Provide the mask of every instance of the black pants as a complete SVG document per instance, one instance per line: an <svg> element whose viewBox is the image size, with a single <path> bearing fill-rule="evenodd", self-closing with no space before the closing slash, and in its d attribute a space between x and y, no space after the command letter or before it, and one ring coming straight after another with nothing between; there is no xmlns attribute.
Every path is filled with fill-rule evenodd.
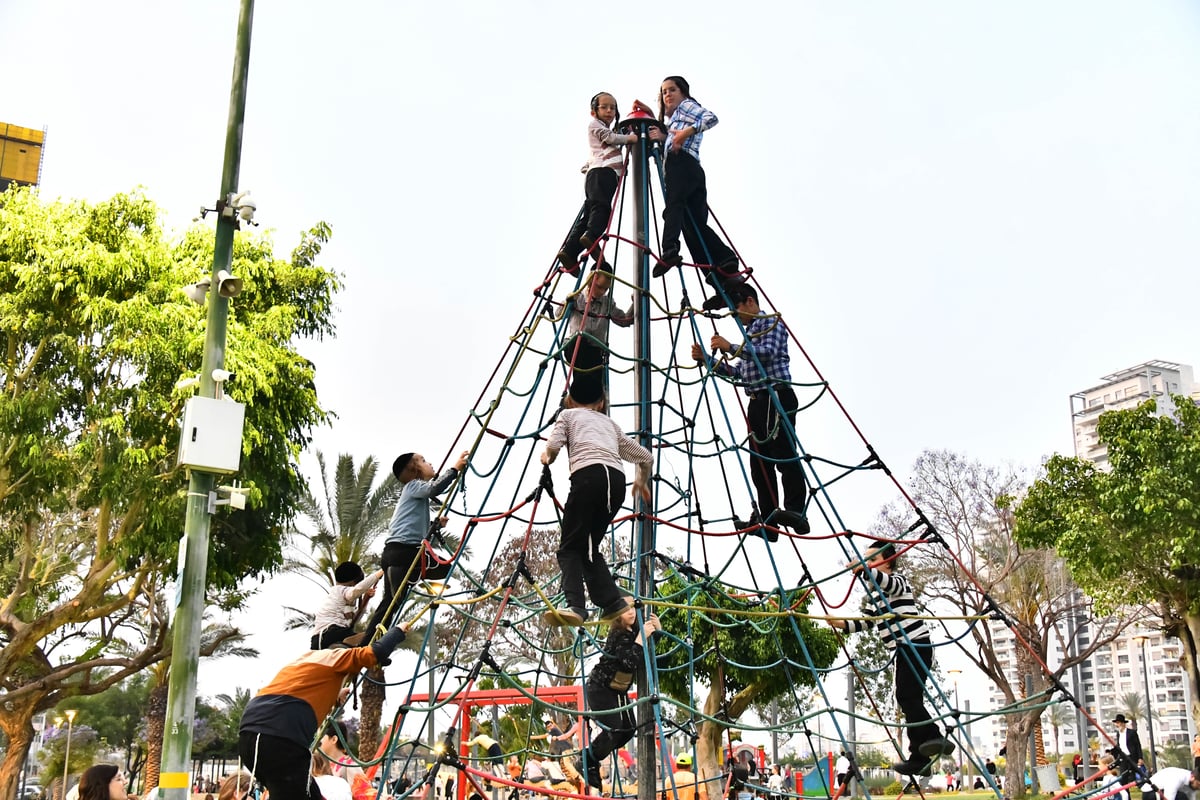
<svg viewBox="0 0 1200 800"><path fill-rule="evenodd" d="M336 644L343 642L346 638L354 633L354 629L351 627L336 625L332 625L317 633L313 634L310 640L310 649L315 650L326 649Z"/></svg>
<svg viewBox="0 0 1200 800"><path fill-rule="evenodd" d="M613 199L618 185L619 179L615 170L609 167L589 169L585 179L585 200L583 213L570 232L562 249L565 254L574 258L584 249L579 237L586 232L593 242L598 241L601 235L605 233L611 216Z"/></svg>
<svg viewBox="0 0 1200 800"><path fill-rule="evenodd" d="M571 489L564 508L562 523L562 536L557 553L563 591L567 607L585 609L584 583L593 603L607 611L623 600L600 549L600 545L623 500L625 489L624 474L615 468L594 464L571 473Z"/></svg>
<svg viewBox="0 0 1200 800"><path fill-rule="evenodd" d="M668 153L665 166L665 197L663 215L663 251L677 250L679 237L682 233L693 263L700 264L726 265L732 262L736 270L736 256L708 225L708 213L706 176L699 162L688 153Z"/></svg>
<svg viewBox="0 0 1200 800"><path fill-rule="evenodd" d="M443 564L432 561L422 544L389 543L384 546L381 561L381 567L384 571L384 590L382 598L372 615L366 629L369 638L376 627L382 623L390 625L390 620L384 619L398 590L400 596L395 602L394 612L400 609L408 592L415 583L422 579L436 580L445 578L449 574L450 564ZM410 572L413 561L420 557L420 564ZM405 583L405 575L409 575L409 579Z"/></svg>
<svg viewBox="0 0 1200 800"><path fill-rule="evenodd" d="M310 775L311 755L307 748L280 737L243 730L239 736L238 750L241 761L249 768L255 779L265 787L273 800L323 800L320 790Z"/></svg>
<svg viewBox="0 0 1200 800"><path fill-rule="evenodd" d="M797 450L791 432L795 427L798 402L793 390L785 385L775 386L775 391L791 425L791 430L781 417L770 392L765 390L750 399L747 411L750 430L751 476L756 489L761 516L764 521L779 506L776 478L776 471L781 476L783 491L783 508L803 513L808 493L807 481L797 457Z"/></svg>
<svg viewBox="0 0 1200 800"><path fill-rule="evenodd" d="M591 337L580 334L568 341L562 352L563 357L571 367L571 385L577 388L578 396L585 397L596 396L605 390L607 374L606 365L608 352Z"/></svg>
<svg viewBox="0 0 1200 800"><path fill-rule="evenodd" d="M941 730L932 721L932 717L924 704L924 686L933 666L933 649L928 641L915 641L910 644L898 643L895 656L895 697L907 724L910 754L914 758L919 757L919 748L921 744L941 737Z"/></svg>
<svg viewBox="0 0 1200 800"><path fill-rule="evenodd" d="M596 762L602 761L631 740L636 732L636 720L631 708L620 708L629 704L627 693L619 693L606 687L595 687L588 684L586 691L588 705L601 727L601 732L590 741L589 752Z"/></svg>

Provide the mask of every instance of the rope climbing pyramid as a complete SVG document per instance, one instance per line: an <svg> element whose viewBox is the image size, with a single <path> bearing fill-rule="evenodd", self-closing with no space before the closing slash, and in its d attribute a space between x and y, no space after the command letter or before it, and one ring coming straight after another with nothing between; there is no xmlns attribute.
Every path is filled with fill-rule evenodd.
<svg viewBox="0 0 1200 800"><path fill-rule="evenodd" d="M909 547L931 546L933 530L914 507L909 531L890 537L860 535L881 499L907 497L798 340L798 323L787 316L719 225L720 258L692 208L685 213L683 234L695 263L675 264L656 227L663 198L671 202L668 148L661 123L643 112L619 123L633 137L604 235L580 241L582 265L568 247L550 264L449 451L469 450L469 464L441 501L445 527L435 526L410 577L439 562L448 566L446 582L418 582L391 619L424 623L416 670L400 679L389 672L391 698L403 698L370 775L401 797L421 790L504 798L521 789L574 797L600 782L605 794L650 797L683 790L680 774L702 783L711 799L743 783L767 789L768 776L728 768L734 730L800 737L813 754L855 750L855 719L885 722L880 748L894 755L901 772L918 777L955 748L978 762L961 730L966 720L928 673L935 643L906 582L891 566ZM639 663L627 681L604 679L616 703L594 709L587 681L611 659L613 608L581 608L576 620L557 552L579 479L571 440L565 445L572 463L543 464L548 442L579 407L606 415L637 444L622 445L627 461L648 450L649 500L631 494L623 479L600 550L618 585L631 595ZM871 670L855 660L837 630L875 629L893 657L872 669L893 672L904 720L886 703L857 713L841 691ZM619 747L597 759L590 747L603 733L617 739L624 711L632 716L636 770ZM874 601L860 609L855 584ZM929 708L932 718L919 719L914 707ZM571 234L588 220L586 205Z"/></svg>

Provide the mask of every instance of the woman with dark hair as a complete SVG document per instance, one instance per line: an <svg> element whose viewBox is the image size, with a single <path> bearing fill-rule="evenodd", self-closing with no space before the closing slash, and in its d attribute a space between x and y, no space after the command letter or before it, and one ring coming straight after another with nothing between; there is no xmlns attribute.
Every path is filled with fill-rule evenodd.
<svg viewBox="0 0 1200 800"><path fill-rule="evenodd" d="M82 775L79 786L79 800L127 800L126 778L116 765L108 764L97 764L87 769Z"/></svg>

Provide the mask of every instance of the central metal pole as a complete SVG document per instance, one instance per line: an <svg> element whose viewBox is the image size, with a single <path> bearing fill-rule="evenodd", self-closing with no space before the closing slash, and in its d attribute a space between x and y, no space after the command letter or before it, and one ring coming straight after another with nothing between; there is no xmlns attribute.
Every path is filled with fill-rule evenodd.
<svg viewBox="0 0 1200 800"><path fill-rule="evenodd" d="M199 649L206 596L206 581L210 520L207 504L215 483L215 474L191 468L190 473L183 542L180 549L170 674L159 787L163 800L188 800L191 785L190 772ZM213 370L223 368L229 301L218 292L218 272L230 269L234 235L238 225L236 215L217 214L212 274L207 298L208 308L199 395L211 398L217 397ZM241 0L220 196L223 202L236 192L239 177L253 10L253 0Z"/></svg>
<svg viewBox="0 0 1200 800"><path fill-rule="evenodd" d="M648 197L649 193L651 143L647 131L658 122L649 116L632 118L621 124L629 125L638 138L632 158L632 183L636 243L639 247L633 283L636 289L635 338L637 356L635 394L635 423L639 442L653 452L650 431L652 422L651 345L649 288L651 264L648 233L650 226ZM642 702L638 707L637 763L639 800L655 800L657 772L655 708ZM637 587L642 594L651 595L654 585L653 564L645 555L655 550L655 530L651 517L654 509L653 498L650 504L635 499L636 529ZM648 697L652 693L648 675L640 668L638 675L638 699Z"/></svg>
<svg viewBox="0 0 1200 800"><path fill-rule="evenodd" d="M1140 645L1140 653L1144 684L1147 729L1150 752L1150 774L1157 772L1152 714L1153 710L1149 684L1145 645L1147 636L1136 637Z"/></svg>

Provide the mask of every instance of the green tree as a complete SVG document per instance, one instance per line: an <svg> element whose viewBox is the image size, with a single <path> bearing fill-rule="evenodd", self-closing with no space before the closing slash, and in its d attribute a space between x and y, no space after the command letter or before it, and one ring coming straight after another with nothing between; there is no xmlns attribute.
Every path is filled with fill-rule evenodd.
<svg viewBox="0 0 1200 800"><path fill-rule="evenodd" d="M911 495L932 529L918 532L933 543L912 547L903 557L903 570L918 589L917 595L927 608L952 609L951 614L980 621L961 631L946 631L957 647L1004 698L1006 729L1006 782L1014 796L1022 796L1029 737L1033 735L1039 760L1044 761L1044 746L1040 721L1044 707L1050 702L1054 680L1062 680L1069 670L1118 637L1131 620L1095 616L1087 599L1081 595L1052 551L1019 543L1014 536L1012 505L1026 488L1022 475L1011 469L999 469L948 451L924 451L916 461L909 479ZM914 525L911 506L886 508L876 532L898 539ZM998 645L996 628L983 622L1000 610L1011 630L1019 636L1011 666L1003 660L1007 649ZM1067 631L1072 624L1087 624L1091 633L1087 646L1075 652L1065 647L1062 659L1049 658L1057 643L1069 642Z"/></svg>
<svg viewBox="0 0 1200 800"><path fill-rule="evenodd" d="M201 225L172 242L162 233L155 204L140 195L118 195L104 202L42 202L34 191L14 188L0 197L0 336L5 337L0 374L0 646L0 726L10 742L0 769L0 798L11 798L33 734L32 717L72 696L98 694L169 655L168 610L159 595L174 569L185 502L186 470L176 464L181 410L190 390L177 384L199 365L204 336L204 313L180 290L211 269L213 235ZM247 509L215 515L208 571L211 601L237 605L239 579L280 565L282 540L304 488L296 460L313 427L326 419L314 388L314 366L295 349L302 339L332 335L331 315L338 277L314 263L330 230L323 223L305 235L289 261L276 259L266 235L238 235L232 268L246 284L230 313L226 366L237 375L226 394L247 407L240 478L250 489Z"/></svg>
<svg viewBox="0 0 1200 800"><path fill-rule="evenodd" d="M290 535L291 550L285 566L289 571L311 578L326 591L335 584L333 571L340 562L352 561L361 565L367 573L378 568L379 558L375 551L375 542L386 529L401 487L389 470L380 486L374 487L378 466L373 457L368 457L356 470L353 456L346 454L339 455L332 486L328 478L324 455L318 450L317 455L323 497L319 499L306 490L300 510L309 530L293 528ZM359 757L364 760L372 759L378 747L382 710L385 699L386 682L382 668L374 668L368 672L369 679L361 683L362 706ZM302 612L288 622L288 626L312 625L312 614Z"/></svg>
<svg viewBox="0 0 1200 800"><path fill-rule="evenodd" d="M659 584L658 596L668 604L657 609L665 634L656 637L657 671L660 688L682 706L693 707L696 679L709 685L697 726L697 771L702 780L718 779L723 766L721 736L751 707L761 708L785 694L796 698L798 687L815 685L815 671L830 666L838 651L838 635L805 616L812 594L799 589L752 597L735 588L710 579L693 583L673 576ZM772 609L780 615L760 617L745 613ZM725 612L691 613L690 608L721 609Z"/></svg>
<svg viewBox="0 0 1200 800"><path fill-rule="evenodd" d="M1095 600L1098 611L1126 615L1141 605L1155 617L1157 625L1166 635L1183 641L1181 661L1189 678L1192 722L1200 724L1200 669L1196 655L1200 646L1200 442L1200 407L1181 395L1170 404L1174 414L1159 414L1154 399L1135 408L1103 413L1097 423L1098 440L1107 447L1109 470L1077 458L1056 455L1052 457L1016 512L1016 539L1028 546L1054 548L1067 565L1074 580Z"/></svg>
<svg viewBox="0 0 1200 800"><path fill-rule="evenodd" d="M143 734L144 711L149 691L149 674L144 672L129 678L97 695L76 697L62 703L56 713L60 714L68 705L79 712L79 719L84 720L111 746L125 753L124 770L129 773L131 786L143 768L146 758L146 749Z"/></svg>

